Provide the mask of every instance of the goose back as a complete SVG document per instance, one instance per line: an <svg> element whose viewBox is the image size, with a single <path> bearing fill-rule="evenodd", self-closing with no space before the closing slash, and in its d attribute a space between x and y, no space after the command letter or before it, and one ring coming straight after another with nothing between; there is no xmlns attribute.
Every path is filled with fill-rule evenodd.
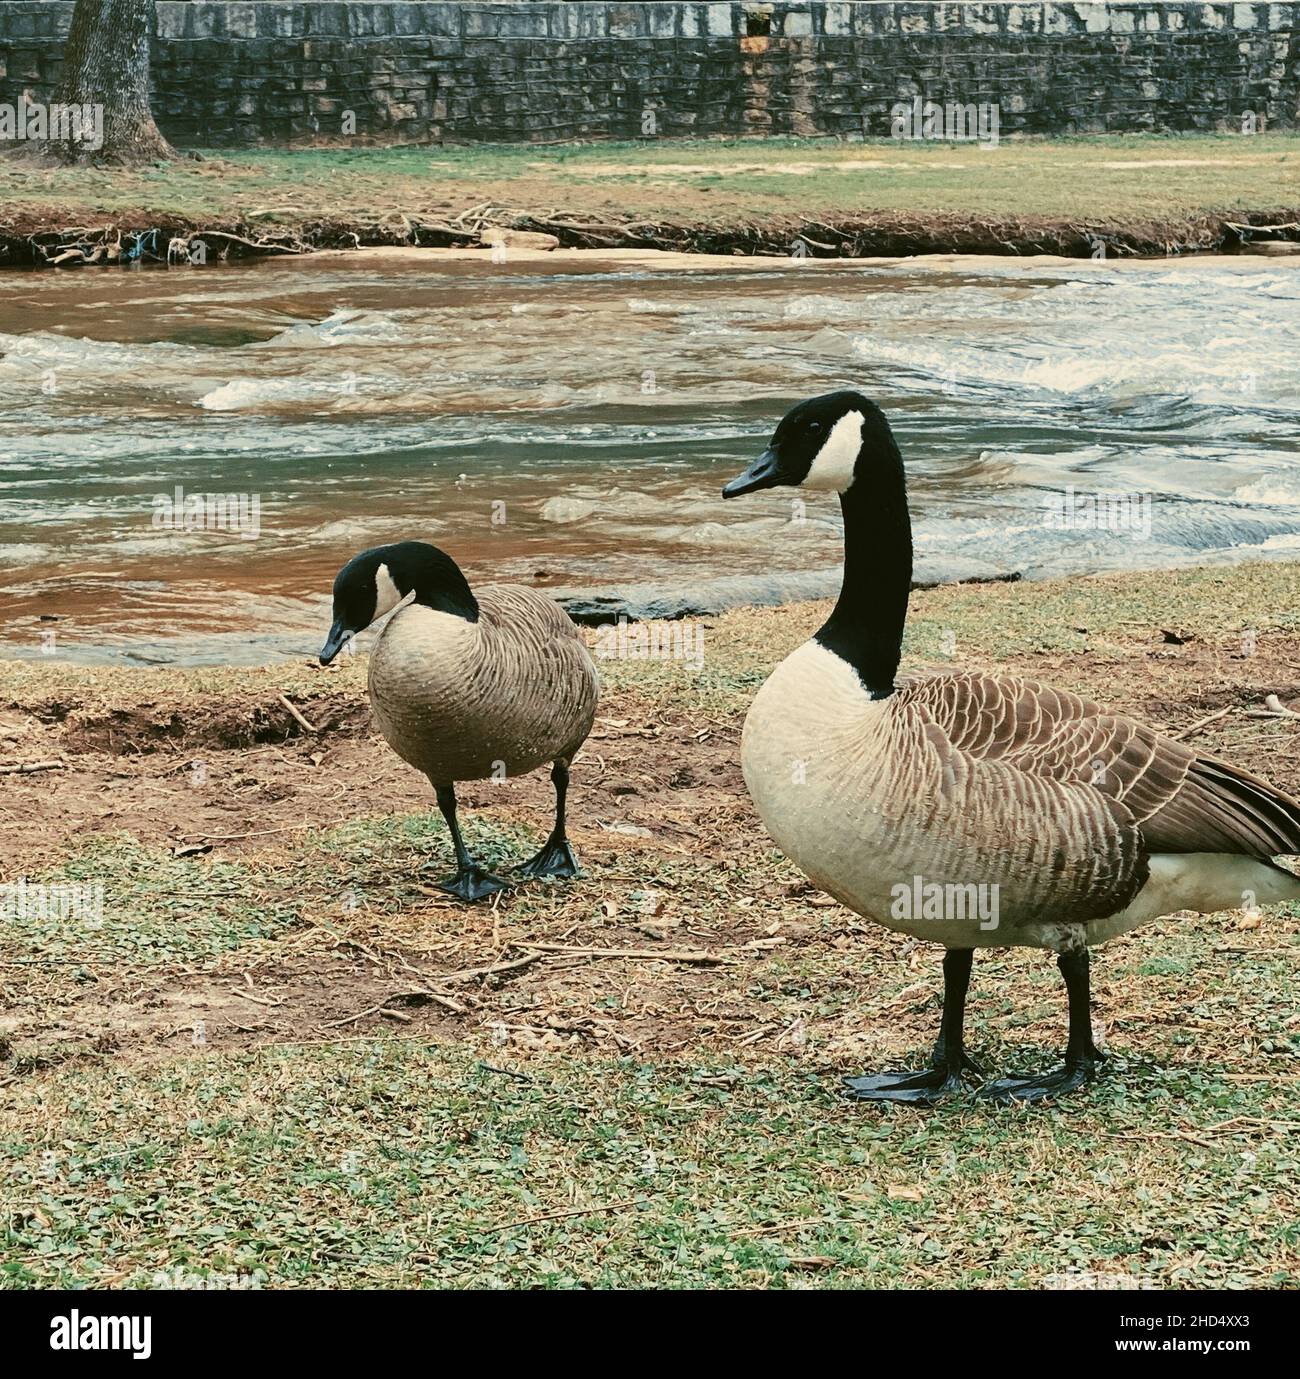
<svg viewBox="0 0 1300 1379"><path fill-rule="evenodd" d="M395 752L437 784L524 773L558 757L571 758L585 740L593 722L598 696L597 669L570 618L549 596L520 585L489 585L476 590L479 614L476 622L414 603L398 610L382 633L369 661L369 690L376 723Z"/></svg>

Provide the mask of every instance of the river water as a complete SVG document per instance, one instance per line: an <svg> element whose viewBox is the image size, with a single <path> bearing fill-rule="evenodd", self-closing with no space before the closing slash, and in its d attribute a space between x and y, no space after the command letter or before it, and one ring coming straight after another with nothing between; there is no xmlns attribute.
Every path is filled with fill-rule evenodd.
<svg viewBox="0 0 1300 1379"><path fill-rule="evenodd" d="M1027 576L1300 555L1300 273L1288 263L1245 259L1115 265L1046 260L909 260L864 264L683 260L568 253L491 264L487 256L376 253L201 268L3 276L0 297L0 654L96 661L249 663L310 652L319 644L332 574L356 550L391 539L422 536L448 548L474 580L507 579L590 589L646 581L692 585L712 577L831 567L840 557L836 503L817 496L802 511L780 490L724 505L717 491L755 452L788 404L833 387L857 385L890 413L909 470L920 578L951 578L1018 570ZM186 495L244 495L243 530L185 527Z"/></svg>

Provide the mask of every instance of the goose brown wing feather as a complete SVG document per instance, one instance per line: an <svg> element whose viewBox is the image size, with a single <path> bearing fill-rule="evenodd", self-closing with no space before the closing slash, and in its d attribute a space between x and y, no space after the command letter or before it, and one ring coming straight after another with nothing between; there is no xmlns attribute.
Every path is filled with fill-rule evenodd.
<svg viewBox="0 0 1300 1379"><path fill-rule="evenodd" d="M1010 767L1014 773L1074 785L1084 783L1121 804L1139 827L1148 852L1224 852L1264 858L1300 851L1300 803L1265 782L1227 763L1196 754L1192 749L1127 716L1107 712L1088 699L1020 677L967 673L916 677L901 684L900 694L925 707L958 752L978 760Z"/></svg>
<svg viewBox="0 0 1300 1379"><path fill-rule="evenodd" d="M927 838L928 870L944 881L998 883L1005 920L1011 926L1030 923L1085 923L1123 910L1147 879L1146 855L1138 825L1126 803L1082 779L1066 779L1025 771L993 746L1000 741L1003 711L986 680L972 684L966 704L982 704L983 730L958 735L986 746L985 754L960 748L926 701L902 705L894 762L909 761L894 783L891 824L901 832L914 828ZM959 712L962 698L953 694L950 707ZM905 739L917 750L901 749Z"/></svg>
<svg viewBox="0 0 1300 1379"><path fill-rule="evenodd" d="M376 720L388 742L401 757L438 784L494 776L503 768L514 776L558 758L571 759L585 740L594 720L600 686L595 666L576 628L561 608L540 592L517 586L485 586L476 592L479 614L476 624L414 606L397 612L380 637L370 660L369 687Z"/></svg>
<svg viewBox="0 0 1300 1379"><path fill-rule="evenodd" d="M1210 757L1196 757L1183 784L1170 801L1145 821L1144 832L1153 851L1222 851L1267 859L1279 854L1300 854L1300 802L1240 768Z"/></svg>

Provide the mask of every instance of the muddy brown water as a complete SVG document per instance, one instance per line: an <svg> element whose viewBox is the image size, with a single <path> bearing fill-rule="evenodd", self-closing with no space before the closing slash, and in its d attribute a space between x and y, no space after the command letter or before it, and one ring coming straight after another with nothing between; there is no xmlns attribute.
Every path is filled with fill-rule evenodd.
<svg viewBox="0 0 1300 1379"><path fill-rule="evenodd" d="M645 580L687 585L717 576L827 567L839 559L835 504L777 492L724 506L718 494L794 400L838 386L859 386L890 412L909 468L921 578L951 578L1018 570L1033 575L1292 555L1300 551L1300 277L1292 264L1234 260L1114 265L1045 260L926 259L838 264L570 253L510 257L431 253L330 255L249 265L3 277L0 289L0 655L146 663L250 663L310 653L319 643L333 573L358 548L415 535L447 547L473 577L592 589Z"/></svg>

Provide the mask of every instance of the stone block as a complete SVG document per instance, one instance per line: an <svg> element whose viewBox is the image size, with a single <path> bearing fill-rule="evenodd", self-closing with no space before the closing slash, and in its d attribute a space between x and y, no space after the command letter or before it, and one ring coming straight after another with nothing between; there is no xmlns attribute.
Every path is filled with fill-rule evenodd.
<svg viewBox="0 0 1300 1379"><path fill-rule="evenodd" d="M705 5L705 30L708 35L715 37L732 36L735 31L732 6L728 3L711 2Z"/></svg>
<svg viewBox="0 0 1300 1379"><path fill-rule="evenodd" d="M259 7L244 3L230 3L220 7L224 10L223 21L223 32L234 38L253 38L257 35L258 13Z"/></svg>

